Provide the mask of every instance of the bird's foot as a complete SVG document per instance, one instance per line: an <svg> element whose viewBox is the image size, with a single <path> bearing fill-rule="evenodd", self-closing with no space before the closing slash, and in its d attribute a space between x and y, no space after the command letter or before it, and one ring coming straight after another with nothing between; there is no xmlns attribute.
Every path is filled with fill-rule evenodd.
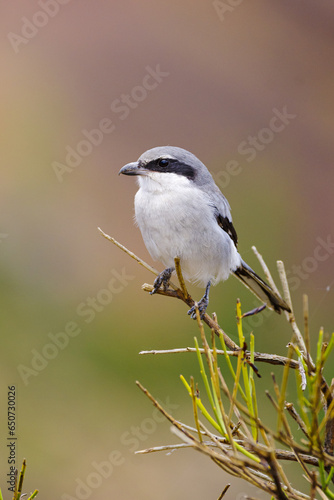
<svg viewBox="0 0 334 500"><path fill-rule="evenodd" d="M169 267L171 268L167 268L158 275L153 284L153 289L150 293L151 295L154 294L160 289L161 285L163 286L163 290L166 291L168 288L171 276L174 269L173 267Z"/></svg>
<svg viewBox="0 0 334 500"><path fill-rule="evenodd" d="M205 292L203 296L197 305L201 320L204 316L206 312L209 302L209 292L211 284L211 282L209 281L206 288ZM191 316L192 319L196 319L196 306L194 305L188 312L187 314Z"/></svg>

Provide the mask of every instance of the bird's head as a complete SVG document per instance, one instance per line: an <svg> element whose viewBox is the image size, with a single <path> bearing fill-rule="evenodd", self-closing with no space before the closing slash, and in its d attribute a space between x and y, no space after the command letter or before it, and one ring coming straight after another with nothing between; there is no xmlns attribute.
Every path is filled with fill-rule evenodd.
<svg viewBox="0 0 334 500"><path fill-rule="evenodd" d="M165 188L169 188L173 185L187 184L190 185L193 183L200 185L212 179L210 174L202 162L194 155L186 150L178 147L168 146L156 147L149 150L142 154L137 161L125 165L119 172L119 174L138 176L139 183L142 187L146 180L155 182Z"/></svg>

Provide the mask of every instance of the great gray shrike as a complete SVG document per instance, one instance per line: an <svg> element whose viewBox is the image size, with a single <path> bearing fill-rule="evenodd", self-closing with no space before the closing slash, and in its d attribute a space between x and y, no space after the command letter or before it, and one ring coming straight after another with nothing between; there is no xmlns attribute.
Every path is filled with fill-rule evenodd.
<svg viewBox="0 0 334 500"><path fill-rule="evenodd" d="M151 149L142 154L137 161L126 165L120 170L120 174L138 176L139 189L135 196L135 218L146 246L152 258L161 261L167 268L155 278L153 294L162 286L166 289L175 267L174 258L179 257L182 272L186 280L205 286L207 291L197 305L202 317L208 305L210 285L227 279L231 272L240 280L267 306L279 313L283 310L290 311L288 306L242 259L237 249L237 234L232 223L229 203L216 185L210 173L203 163L193 154L178 147L164 146ZM187 312L195 319L195 308Z"/></svg>

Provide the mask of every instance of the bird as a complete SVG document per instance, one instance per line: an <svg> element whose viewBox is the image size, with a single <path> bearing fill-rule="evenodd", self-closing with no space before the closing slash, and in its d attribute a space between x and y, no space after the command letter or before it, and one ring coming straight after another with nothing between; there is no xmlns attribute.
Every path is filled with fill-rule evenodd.
<svg viewBox="0 0 334 500"><path fill-rule="evenodd" d="M140 230L147 249L153 259L162 263L166 267L155 279L151 293L155 293L162 287L166 291L172 274L175 270L175 258L179 258L182 274L187 281L205 287L205 293L197 304L202 319L208 307L210 286L226 280L232 273L261 300L264 305L280 314L282 310L290 312L289 306L241 257L238 251L238 237L232 222L230 205L218 187L206 166L192 153L179 147L171 146L163 146L149 149L140 156L138 160L127 164L120 169L119 174L137 177L139 188L135 196L135 220ZM187 313L196 320L196 310L194 305Z"/></svg>

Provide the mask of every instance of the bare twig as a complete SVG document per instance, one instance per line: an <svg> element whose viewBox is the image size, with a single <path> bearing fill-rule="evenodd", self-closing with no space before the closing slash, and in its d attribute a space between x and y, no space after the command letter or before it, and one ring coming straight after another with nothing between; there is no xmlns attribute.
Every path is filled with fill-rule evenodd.
<svg viewBox="0 0 334 500"><path fill-rule="evenodd" d="M282 366L289 365L289 367L295 369L299 369L299 362L295 360L290 359L286 357L273 354L254 352L254 362L265 362L269 364ZM188 347L184 348L179 348L168 350L158 350L140 351L139 354L144 355L151 354L155 355L160 354L166 354L189 353L196 353L196 348ZM226 355L236 357L239 355L240 347L238 350L226 351ZM244 351L245 357L249 360L252 354L248 351ZM220 349L216 349L217 355L225 355L224 351ZM198 350L202 353L206 352L201 348ZM213 352L212 350L209 351Z"/></svg>
<svg viewBox="0 0 334 500"><path fill-rule="evenodd" d="M135 454L148 454L158 452L172 452L176 450L194 447L189 443L179 443L177 444L171 444L152 447L145 449L135 451ZM275 457L279 460L283 460L287 461L298 462L297 456L293 452L286 450L274 449ZM298 455L302 458L305 463L314 466L319 466L319 460L315 457L311 455L303 454ZM214 442L210 441L203 441L201 442L207 446L214 447L218 445ZM225 447L231 448L226 439L218 438L220 441L225 443ZM244 444L244 440L234 440L240 444ZM196 428L192 430L196 433ZM217 435L216 438L218 439Z"/></svg>
<svg viewBox="0 0 334 500"><path fill-rule="evenodd" d="M273 289L278 296L280 296L280 293L273 279L268 267L267 266L261 254L260 254L255 246L251 246L253 251L260 263L271 288Z"/></svg>
<svg viewBox="0 0 334 500"><path fill-rule="evenodd" d="M104 232L99 226L98 230L102 235L104 237L115 245L132 258L138 263L146 269L152 273L157 276L159 273L157 270L148 264L127 248L112 237ZM175 290L177 290L177 286L170 282L169 285Z"/></svg>
<svg viewBox="0 0 334 500"><path fill-rule="evenodd" d="M201 319L197 308L196 313L203 349L199 348L196 339L196 349L191 347L167 350L141 351L141 354L168 354L196 352L207 396L210 404L209 411L199 392L198 385L191 376L190 385L182 375L182 380L192 399L196 428L190 427L174 419L138 381L138 386L172 425L171 429L184 443L150 448L136 453L149 453L190 447L206 455L223 470L260 488L278 500L303 500L310 497L294 489L291 484L287 468L283 468L284 461L298 462L310 485L311 497L315 498L316 493L324 499L329 491L328 485L332 477L334 438L334 387L329 387L323 375L323 368L333 345L333 339L326 354L326 344L322 344L322 331L320 332L315 365L310 354L310 341L307 298L304 296L304 338L299 329L294 316L288 284L283 263L277 262L278 268L286 301L292 312L286 315L294 334L287 357L254 351L253 336L248 352L242 331L242 315L237 305L239 346L220 327L215 314L211 317L207 314ZM284 366L283 379L279 387L273 375L276 400L265 391L279 417L277 431L265 426L259 417L254 372L247 367L259 362ZM300 406L300 416L292 404L285 402L289 370L298 370L301 374L304 390L308 382L308 407L311 412L309 418L304 407L305 398L298 385L298 402ZM179 287L171 283L167 289L160 288L156 293L183 300L190 308L197 305L188 292L182 273L179 259L175 259L175 268L179 283ZM156 276L157 271L100 229L102 235ZM224 355L230 373L234 380L233 392L229 389L218 363L218 355ZM285 409L291 415L307 438L297 440L293 436ZM260 261L271 287L280 294L262 257L254 247L254 251ZM214 435L199 419L198 408L206 419L221 436ZM203 323L207 324L211 330L211 349L205 335ZM216 349L215 334L220 336L223 350ZM310 466L319 467L319 477L311 472ZM143 284L143 290L149 292L153 290L153 285ZM236 370L229 357L239 357ZM207 374L201 354L205 354L209 375ZM219 498L223 498L228 488L226 486ZM322 406L326 417L319 417ZM298 360L291 358L294 352ZM277 444L284 448L277 450Z"/></svg>
<svg viewBox="0 0 334 500"><path fill-rule="evenodd" d="M301 351L305 354L307 350L304 340L300 331L298 327L294 316L293 309L290 292L283 262L278 260L277 266L282 285L284 294L284 298L291 310L291 312L286 314L291 325L297 341Z"/></svg>
<svg viewBox="0 0 334 500"><path fill-rule="evenodd" d="M222 334L224 338L226 346L230 349L235 350L239 350L239 346L235 343L211 317L206 313L205 313L202 319L210 328L214 330L215 334L218 335ZM159 289L156 293L162 295L164 295L172 297L177 298L185 302L189 307L193 307L195 303L189 294L186 299L180 289L174 290L169 289L165 291L163 289ZM142 289L147 292L151 292L153 290L153 286L146 283L142 285Z"/></svg>
<svg viewBox="0 0 334 500"><path fill-rule="evenodd" d="M164 452L167 451L171 452L178 449L182 449L192 447L192 444L186 443L179 443L177 444L165 445L147 448L147 449L138 450L133 453L138 454L147 454L164 451ZM213 446L211 441L203 441L203 443L209 446Z"/></svg>
<svg viewBox="0 0 334 500"><path fill-rule="evenodd" d="M302 431L308 439L309 440L310 440L310 436L309 435L306 427L302 419L295 409L293 403L285 403L285 408L291 416L297 423Z"/></svg>
<svg viewBox="0 0 334 500"><path fill-rule="evenodd" d="M185 302L189 307L193 307L194 303L195 303L188 293L186 289L178 261L176 259L176 266L179 272L179 278L181 278L180 286L185 290L186 294L174 284L170 281L169 285L172 289L165 290L160 289L155 293L177 298ZM105 233L101 228L98 228L99 231L106 239L114 244L145 268L157 276L159 272L144 261L113 238ZM225 342L228 348L234 350L238 350L239 346L230 338L214 320L206 313L204 316L203 321L212 329L213 329L218 336L221 334L224 336ZM153 285L145 284L141 287L144 291L151 292L153 289Z"/></svg>
<svg viewBox="0 0 334 500"><path fill-rule="evenodd" d="M189 296L185 283L182 273L180 263L180 258L176 257L174 260L175 264L175 269L180 285L185 301L186 300L190 297Z"/></svg>
<svg viewBox="0 0 334 500"><path fill-rule="evenodd" d="M228 484L227 484L222 492L218 498L218 500L222 500L228 490L231 485L230 483Z"/></svg>
<svg viewBox="0 0 334 500"><path fill-rule="evenodd" d="M309 314L308 297L305 293L303 296L303 304L304 324L304 334L305 340L306 352L308 359L308 364L310 364L310 358L309 360L310 352L310 345L309 324Z"/></svg>

